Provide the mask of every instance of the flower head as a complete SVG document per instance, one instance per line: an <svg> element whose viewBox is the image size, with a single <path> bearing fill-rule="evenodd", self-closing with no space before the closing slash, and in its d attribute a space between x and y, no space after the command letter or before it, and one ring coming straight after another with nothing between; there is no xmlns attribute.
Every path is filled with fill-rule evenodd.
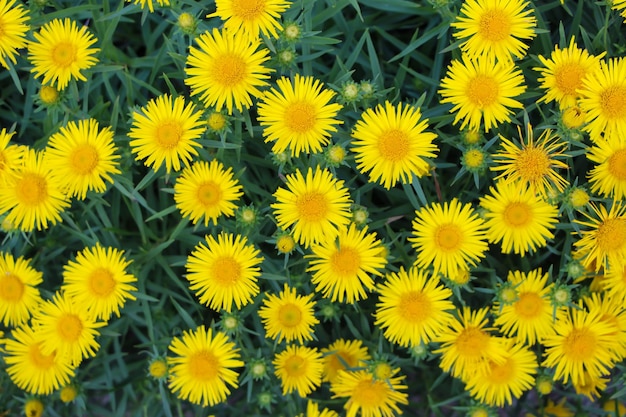
<svg viewBox="0 0 626 417"><path fill-rule="evenodd" d="M283 395L289 394L296 391L300 397L305 397L316 389L321 385L323 364L322 366L322 354L315 348L300 346L290 345L283 351L276 354L273 362L276 376L280 379Z"/></svg>
<svg viewBox="0 0 626 417"><path fill-rule="evenodd" d="M313 326L319 322L314 315L314 309L315 303L312 299L314 294L303 296L297 295L296 290L291 288L286 283L284 289L278 295L272 294L267 295L258 311L258 315L262 320L266 333L267 337L281 342L283 340L290 342L297 339L299 343L304 343L304 340L313 340Z"/></svg>
<svg viewBox="0 0 626 417"><path fill-rule="evenodd" d="M27 9L21 4L16 4L16 0L0 0L0 65L8 69L9 67L8 60L15 64L19 49L24 48L27 44L26 35L29 29L28 23L29 18Z"/></svg>
<svg viewBox="0 0 626 417"><path fill-rule="evenodd" d="M361 340L353 340L337 339L327 347L322 349L324 369L323 374L323 381L328 381L332 383L336 381L341 371L364 366L366 361L370 360L370 356L367 349L363 344Z"/></svg>
<svg viewBox="0 0 626 417"><path fill-rule="evenodd" d="M616 135L610 135L610 136L598 139L587 151L587 158L597 164L588 174L592 192L598 193L605 197L609 197L616 200L620 200L626 197L626 140Z"/></svg>
<svg viewBox="0 0 626 417"><path fill-rule="evenodd" d="M22 257L15 258L9 253L0 252L0 318L5 326L10 326L17 327L27 322L42 300L39 290L37 286L43 282L43 274L32 267L30 260Z"/></svg>
<svg viewBox="0 0 626 417"><path fill-rule="evenodd" d="M9 176L12 176L21 165L24 151L24 147L16 144L10 144L11 139L16 132L8 132L4 127L0 132L0 184L3 184Z"/></svg>

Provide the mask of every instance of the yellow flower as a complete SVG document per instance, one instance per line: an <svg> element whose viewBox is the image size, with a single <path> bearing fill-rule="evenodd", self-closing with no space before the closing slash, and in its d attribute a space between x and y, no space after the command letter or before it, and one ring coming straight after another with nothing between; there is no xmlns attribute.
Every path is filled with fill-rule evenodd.
<svg viewBox="0 0 626 417"><path fill-rule="evenodd" d="M259 293L258 278L261 274L259 266L264 259L260 255L260 251L250 244L245 236L222 233L215 238L209 235L205 236L206 244L200 242L188 258L185 266L187 271L186 277L190 284L190 288L198 296L201 303L217 311L221 309L231 312L234 304L238 310L253 301L251 299Z"/></svg>
<svg viewBox="0 0 626 417"><path fill-rule="evenodd" d="M136 158L145 160L144 164L156 171L165 163L167 174L172 170L177 171L181 170L181 162L186 168L193 156L197 156L200 145L197 141L206 130L205 124L202 120L202 113L191 103L185 104L185 99L179 96L174 99L168 93L151 100L138 112L133 113L133 122L128 137L133 139L129 143Z"/></svg>
<svg viewBox="0 0 626 417"><path fill-rule="evenodd" d="M476 266L488 248L485 236L484 223L469 203L463 204L456 199L443 204L435 203L416 211L416 217L412 223L412 236L408 239L417 252L416 265L421 268L427 268L432 265L434 269L433 277L440 273L446 276L457 271L459 267Z"/></svg>
<svg viewBox="0 0 626 417"><path fill-rule="evenodd" d="M283 395L289 394L296 391L300 397L305 397L318 388L321 384L323 366L321 353L315 348L300 346L289 345L284 351L276 354L273 363L275 370L275 375L280 379Z"/></svg>
<svg viewBox="0 0 626 417"><path fill-rule="evenodd" d="M234 216L235 203L243 194L242 187L237 179L235 179L231 168L225 169L222 163L215 160L209 162L199 161L184 169L181 175L176 181L174 188L174 200L183 217L188 218L195 224L204 217L204 226L208 225L211 220L217 226L217 220L221 215L228 216Z"/></svg>
<svg viewBox="0 0 626 417"><path fill-rule="evenodd" d="M59 394L60 398L63 403L70 403L75 400L78 395L78 391L75 385L66 385L60 390Z"/></svg>
<svg viewBox="0 0 626 417"><path fill-rule="evenodd" d="M429 276L429 274L414 267L407 272L402 266L398 273L388 273L385 282L378 285L379 298L374 315L376 326L380 326L384 331L385 338L403 347L408 347L428 343L436 337L454 317L449 312L454 310L454 306L450 300L452 296L452 291L442 286L437 276Z"/></svg>
<svg viewBox="0 0 626 417"><path fill-rule="evenodd" d="M71 79L86 81L86 76L81 72L94 66L99 60L94 56L100 49L90 47L98 41L88 30L85 25L79 29L75 21L66 18L62 19L55 19L41 27L39 31L33 34L35 41L29 42L28 49L28 58L33 66L31 70L37 78L43 75L42 83L55 87L59 90L64 90L68 85Z"/></svg>
<svg viewBox="0 0 626 417"><path fill-rule="evenodd" d="M138 280L135 276L128 273L127 269L131 262L125 258L124 251L109 247L102 247L99 242L94 246L85 248L78 252L74 261L70 260L63 268L63 281L62 290L71 297L83 309L89 312L99 319L107 321L113 312L119 318L120 310L128 300L133 300L137 298L130 292L138 290L133 284Z"/></svg>
<svg viewBox="0 0 626 417"><path fill-rule="evenodd" d="M507 182L503 180L498 180L495 187L490 187L490 194L480 198L480 205L487 211L484 215L486 219L485 224L487 228L487 237L491 243L500 243L502 253L508 253L512 251L523 256L528 252L532 252L547 245L547 239L551 239L555 236L553 232L558 222L558 208L546 201L532 190L519 182Z"/></svg>
<svg viewBox="0 0 626 417"><path fill-rule="evenodd" d="M346 302L351 304L368 297L365 290L371 291L374 287L374 281L373 276L382 276L381 269L385 267L387 260L381 253L382 242L377 239L375 233L367 233L367 226L359 230L355 224L351 223L349 227L340 229L339 234L336 240L329 239L320 244L314 244L311 248L312 254L304 256L310 259L310 264L306 271L312 273L311 281L316 287L316 291L322 293L323 297L329 298L333 301Z"/></svg>
<svg viewBox="0 0 626 417"><path fill-rule="evenodd" d="M5 340L4 351L4 360L7 366L6 371L13 382L21 389L29 393L39 395L47 395L70 382L70 378L74 376L74 368L69 357L55 352L44 354L41 348L41 339L31 327L25 326L12 331L12 338Z"/></svg>
<svg viewBox="0 0 626 417"><path fill-rule="evenodd" d="M591 292L589 295L585 295L582 299L585 306L589 311L594 311L598 310L600 313L600 321L607 323L613 330L613 337L618 341L618 345L612 351L616 356L616 361L621 361L626 355L626 312L622 299L618 297L612 297L606 292Z"/></svg>
<svg viewBox="0 0 626 417"><path fill-rule="evenodd" d="M342 106L336 103L330 103L335 94L332 90L324 89L322 83L312 77L302 77L297 73L294 80L283 77L276 82L280 90L273 88L264 94L258 104L258 115L257 120L264 129L263 134L266 143L273 142L272 152L280 153L290 149L291 156L298 157L301 152L312 153L322 153L322 147L328 144L331 133L337 131L336 125L344 123L337 119L337 115Z"/></svg>
<svg viewBox="0 0 626 417"><path fill-rule="evenodd" d="M400 368L392 371L388 379L377 379L369 372L364 370L352 371L341 371L336 380L331 385L332 398L347 398L344 408L348 417L354 417L359 414L365 417L389 417L403 414L399 406L408 404L408 394L403 391L409 387L403 383L404 376L396 376Z"/></svg>
<svg viewBox="0 0 626 417"><path fill-rule="evenodd" d="M593 145L587 151L587 158L591 161L596 163L596 166L590 171L588 175L591 186L591 191L616 200L622 200L626 195L626 140L619 136L615 135L610 135L603 138L598 138Z"/></svg>
<svg viewBox="0 0 626 417"><path fill-rule="evenodd" d="M335 179L330 171L317 166L314 173L310 167L305 178L299 169L293 174L287 176L286 184L287 188L280 188L273 194L277 201L271 205L279 227L285 229L292 227L292 235L297 242L307 248L312 244L322 242L327 239L334 239L338 234L340 228L349 224L350 220L350 208L351 202L348 189L344 185L343 181Z"/></svg>
<svg viewBox="0 0 626 417"><path fill-rule="evenodd" d="M626 0L614 0L610 3L611 5L611 9L619 12L626 22Z"/></svg>
<svg viewBox="0 0 626 417"><path fill-rule="evenodd" d="M54 87L43 85L39 91L39 98L44 105L49 106L53 106L59 102L60 94L59 90Z"/></svg>
<svg viewBox="0 0 626 417"><path fill-rule="evenodd" d="M19 53L18 50L24 48L27 44L26 35L29 29L28 23L29 19L27 9L21 4L16 4L16 0L0 0L0 65L7 69L9 68L8 60L16 64L16 57Z"/></svg>
<svg viewBox="0 0 626 417"><path fill-rule="evenodd" d="M337 412L324 408L320 411L318 404L308 399L306 413L297 415L297 417L339 417Z"/></svg>
<svg viewBox="0 0 626 417"><path fill-rule="evenodd" d="M323 382L327 381L332 383L336 381L341 370L351 370L354 368L365 366L366 362L371 359L366 347L363 344L361 340L352 340L338 339L325 348L321 350L323 357Z"/></svg>
<svg viewBox="0 0 626 417"><path fill-rule="evenodd" d="M296 247L296 243L290 233L286 232L282 232L276 239L276 243L275 243L277 251L282 254L290 254Z"/></svg>
<svg viewBox="0 0 626 417"><path fill-rule="evenodd" d="M27 417L41 417L43 413L44 409L44 405L42 401L36 398L31 398L25 402L24 407L24 412Z"/></svg>
<svg viewBox="0 0 626 417"><path fill-rule="evenodd" d="M266 336L278 342L284 341L289 342L297 339L301 345L306 340L313 340L313 328L319 321L314 315L314 309L315 303L312 299L315 294L310 294L306 296L297 295L296 290L291 288L286 283L283 290L278 295L270 294L263 300L263 304L258 310L258 315L262 320L266 332Z"/></svg>
<svg viewBox="0 0 626 417"><path fill-rule="evenodd" d="M17 327L27 322L42 300L39 289L35 287L43 282L43 274L32 267L29 260L22 257L16 259L9 253L0 252L0 316L5 326Z"/></svg>
<svg viewBox="0 0 626 417"><path fill-rule="evenodd" d="M503 2L498 0L465 0L455 21L450 25L457 30L453 33L454 37L462 40L460 47L462 51L472 57L485 55L504 60L509 59L512 54L518 58L523 58L531 41L535 36L536 18L532 15L533 9L525 9L530 3L522 0L512 0Z"/></svg>
<svg viewBox="0 0 626 417"><path fill-rule="evenodd" d="M583 82L586 76L599 67L600 60L606 53L604 52L597 56L590 55L587 50L578 48L575 42L575 38L572 37L568 48L560 50L557 44L549 59L547 59L540 55L538 57L544 67L538 67L533 69L542 75L539 79L540 87L547 91L538 101L548 103L554 101L558 103L561 110L573 107L577 104L577 100L580 96L579 90L583 87Z"/></svg>
<svg viewBox="0 0 626 417"><path fill-rule="evenodd" d="M60 182L65 184L64 190L69 197L76 197L81 200L85 199L87 192L93 190L102 194L106 189L105 181L113 182L112 174L120 174L117 161L121 157L115 153L116 147L113 141L114 132L108 127L99 130L98 122L94 119L85 119L76 123L71 121L57 133L50 137L45 153L46 162L51 170L51 175L59 178Z"/></svg>
<svg viewBox="0 0 626 417"><path fill-rule="evenodd" d="M0 132L0 185L4 183L8 177L13 175L22 163L22 159L25 147L20 145L10 144L10 141L15 132L8 132L4 127Z"/></svg>
<svg viewBox="0 0 626 417"><path fill-rule="evenodd" d="M561 114L561 121L564 127L568 129L577 129L581 127L585 121L586 113L578 105L574 105L563 110Z"/></svg>
<svg viewBox="0 0 626 417"><path fill-rule="evenodd" d="M154 11L154 2L158 3L161 7L170 5L170 0L134 0L134 3L135 4L140 4L140 6L142 10L146 8L146 5L151 13L155 12ZM129 2L133 1L133 0L126 0Z"/></svg>
<svg viewBox="0 0 626 417"><path fill-rule="evenodd" d="M521 140L519 145L507 139L500 135L501 143L501 148L499 152L493 155L494 164L491 168L492 171L502 171L494 180L504 179L508 182L520 181L533 192L545 197L551 190L555 189L562 192L567 182L561 175L557 173L555 169L568 169L567 165L562 159L567 158L563 152L568 144L559 139L551 130L544 130L535 142L532 128L529 123L527 127L528 139L525 143L520 127L518 130Z"/></svg>
<svg viewBox="0 0 626 417"><path fill-rule="evenodd" d="M212 32L206 31L196 39L199 49L194 46L190 47L185 70L187 77L184 82L192 89L192 95L200 95L200 99L208 106L214 106L218 112L225 106L229 115L233 113L233 107L240 111L251 106L252 102L251 96L259 98L262 94L259 89L268 85L267 80L272 70L262 65L269 59L269 50L265 48L258 50L261 43L259 39L250 41L246 34L224 30L213 29Z"/></svg>
<svg viewBox="0 0 626 417"><path fill-rule="evenodd" d="M155 358L149 365L148 371L150 376L156 379L162 379L167 375L168 371L168 363L166 359L162 358Z"/></svg>
<svg viewBox="0 0 626 417"><path fill-rule="evenodd" d="M395 107L387 100L384 105L380 104L375 108L368 108L357 122L352 133L352 148L359 171L364 174L369 174L369 182L377 182L388 189L400 182L404 184L411 183L414 177L422 177L430 171L430 165L426 158L435 158L439 149L432 141L437 137L434 133L426 132L428 125L428 119L423 119L420 109L407 104L400 103Z"/></svg>
<svg viewBox="0 0 626 417"><path fill-rule="evenodd" d="M291 2L283 0L215 0L216 12L207 15L207 18L218 17L225 21L224 28L234 32L241 32L245 34L252 40L255 40L262 34L268 37L278 38L278 31L282 31L282 27L278 20L283 12L290 7Z"/></svg>
<svg viewBox="0 0 626 417"><path fill-rule="evenodd" d="M32 231L35 227L39 230L47 229L49 223L55 224L61 220L60 213L70 205L65 195L62 191L62 185L57 177L52 176L50 167L46 163L43 152L28 149L23 152L22 165L14 170L14 174L7 177L4 186L0 188L0 215L7 214L6 220L23 231Z"/></svg>
<svg viewBox="0 0 626 417"><path fill-rule="evenodd" d="M177 397L205 407L214 405L225 401L230 392L230 387L237 388L238 373L234 370L244 366L244 362L240 359L239 349L235 347L235 343L231 342L225 334L201 326L192 331L184 331L182 337L174 337L169 346L169 350L177 356L167 358L171 366L169 372L169 388Z"/></svg>

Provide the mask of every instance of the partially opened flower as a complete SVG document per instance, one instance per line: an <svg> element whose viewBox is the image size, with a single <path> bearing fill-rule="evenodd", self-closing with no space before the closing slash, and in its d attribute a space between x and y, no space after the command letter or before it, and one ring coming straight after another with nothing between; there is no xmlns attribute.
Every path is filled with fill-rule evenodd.
<svg viewBox="0 0 626 417"><path fill-rule="evenodd" d="M0 65L8 69L9 67L8 60L16 64L16 57L19 53L18 50L24 48L27 44L26 35L29 29L28 23L29 18L27 9L20 3L16 4L16 0L0 0L0 37Z"/></svg>
<svg viewBox="0 0 626 417"><path fill-rule="evenodd" d="M248 35L251 40L255 40L262 34L268 37L278 38L278 31L282 30L282 26L279 21L281 14L290 7L291 2L283 0L256 0L252 1L232 0L215 0L216 11L214 13L207 15L207 18L218 17L225 21L224 25L225 29L235 32L242 32Z"/></svg>

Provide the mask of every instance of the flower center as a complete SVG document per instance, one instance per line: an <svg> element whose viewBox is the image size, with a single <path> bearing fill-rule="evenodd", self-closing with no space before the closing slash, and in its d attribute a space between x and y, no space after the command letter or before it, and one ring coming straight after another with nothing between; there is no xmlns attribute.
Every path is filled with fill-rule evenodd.
<svg viewBox="0 0 626 417"><path fill-rule="evenodd" d="M520 202L510 202L506 207L503 213L502 217L507 226L515 228L519 228L523 227L527 225L531 222L533 217L532 213L532 209L530 205L526 203Z"/></svg>
<svg viewBox="0 0 626 417"><path fill-rule="evenodd" d="M421 323L433 316L431 313L432 307L431 302L428 297L421 292L416 291L412 291L401 296L398 307L401 316L407 321L413 323Z"/></svg>
<svg viewBox="0 0 626 417"><path fill-rule="evenodd" d="M326 218L329 208L327 199L324 194L317 192L308 192L298 198L296 204L300 219L310 222L319 222Z"/></svg>
<svg viewBox="0 0 626 417"><path fill-rule="evenodd" d="M88 283L91 293L96 295L100 297L104 297L108 296L113 293L116 285L116 282L111 271L107 269L103 268L98 268L90 274Z"/></svg>
<svg viewBox="0 0 626 417"><path fill-rule="evenodd" d="M66 68L72 65L76 60L76 48L74 44L70 42L58 42L52 51L52 59L56 65L56 66Z"/></svg>
<svg viewBox="0 0 626 417"><path fill-rule="evenodd" d="M299 377L303 376L306 372L307 368L305 359L297 355L293 355L286 360L284 366L285 371L287 372L290 377Z"/></svg>
<svg viewBox="0 0 626 417"><path fill-rule="evenodd" d="M488 375L488 379L492 382L498 384L506 384L512 381L515 373L515 367L513 361L508 359L501 364L490 362L490 371Z"/></svg>
<svg viewBox="0 0 626 417"><path fill-rule="evenodd" d="M611 175L617 179L621 181L626 181L626 149L619 149L610 156L608 160L608 169Z"/></svg>
<svg viewBox="0 0 626 417"><path fill-rule="evenodd" d="M278 316L280 323L285 327L294 327L300 324L302 320L302 312L300 308L296 305L290 303L285 305L280 308Z"/></svg>
<svg viewBox="0 0 626 417"><path fill-rule="evenodd" d="M458 250L461 245L463 241L463 237L461 229L457 225L450 223L438 226L435 231L435 242L438 248L446 252L452 252Z"/></svg>
<svg viewBox="0 0 626 417"><path fill-rule="evenodd" d="M489 106L497 102L499 90L498 84L493 77L482 75L476 75L474 78L470 79L466 92L466 94L470 102L481 109Z"/></svg>
<svg viewBox="0 0 626 417"><path fill-rule="evenodd" d="M496 42L504 40L511 35L511 22L509 17L499 9L487 10L480 18L479 23L479 29L478 31L481 36L488 41Z"/></svg>
<svg viewBox="0 0 626 417"><path fill-rule="evenodd" d="M17 198L21 204L32 206L36 206L44 202L48 198L47 181L43 176L33 173L26 173L18 180L15 189Z"/></svg>
<svg viewBox="0 0 626 417"><path fill-rule="evenodd" d="M598 228L596 233L597 245L603 252L611 252L622 248L626 243L626 219L620 218L608 218Z"/></svg>
<svg viewBox="0 0 626 417"><path fill-rule="evenodd" d="M58 333L64 341L69 342L76 342L79 338L82 332L83 328L82 322L78 316L74 314L64 314L59 320L57 324L57 329Z"/></svg>
<svg viewBox="0 0 626 417"><path fill-rule="evenodd" d="M5 302L12 303L16 303L20 301L24 293L25 289L24 283L14 274L6 272L0 281L0 298Z"/></svg>
<svg viewBox="0 0 626 417"><path fill-rule="evenodd" d="M243 20L254 20L260 17L265 11L265 0L234 0L232 3L233 15L237 16Z"/></svg>
<svg viewBox="0 0 626 417"><path fill-rule="evenodd" d="M157 128L155 137L156 141L160 148L170 150L176 148L182 136L182 132L181 125L174 121L170 121L160 124Z"/></svg>
<svg viewBox="0 0 626 417"><path fill-rule="evenodd" d="M490 339L490 336L478 328L474 327L468 327L461 332L457 338L456 343L457 350L462 357L480 358L487 347Z"/></svg>
<svg viewBox="0 0 626 417"><path fill-rule="evenodd" d="M465 165L470 168L478 168L483 164L484 160L484 156L483 152L477 149L471 149L465 153L464 157Z"/></svg>
<svg viewBox="0 0 626 417"><path fill-rule="evenodd" d="M375 408L376 410L385 403L386 393L384 382L368 379L360 382L355 388L351 397L355 404L360 404L363 411L364 410L368 410Z"/></svg>
<svg viewBox="0 0 626 417"><path fill-rule="evenodd" d="M196 380L207 381L213 380L219 376L219 362L215 356L215 355L207 351L201 351L192 355L189 360L188 367L191 374Z"/></svg>
<svg viewBox="0 0 626 417"><path fill-rule="evenodd" d="M217 259L213 262L212 271L213 278L219 285L228 287L237 284L241 277L241 266L232 256L224 256Z"/></svg>
<svg viewBox="0 0 626 417"><path fill-rule="evenodd" d="M515 165L520 176L530 182L539 180L549 172L550 166L550 161L547 152L541 148L527 147L521 151L516 160Z"/></svg>
<svg viewBox="0 0 626 417"><path fill-rule="evenodd" d="M97 167L99 160L99 156L97 150L91 145L87 144L83 144L74 149L70 158L72 168L77 175L86 175L91 173Z"/></svg>
<svg viewBox="0 0 626 417"><path fill-rule="evenodd" d="M578 64L579 63L571 62L563 65L556 69L554 74L557 87L561 91L566 95L577 96L578 94L576 90L582 86L582 80L586 74L585 69Z"/></svg>
<svg viewBox="0 0 626 417"><path fill-rule="evenodd" d="M361 261L359 253L356 249L347 246L343 246L332 255L330 261L333 272L343 277L351 277L357 275L360 268Z"/></svg>
<svg viewBox="0 0 626 417"><path fill-rule="evenodd" d="M604 116L609 119L621 119L626 117L626 87L622 86L611 86L603 91L600 96L600 105Z"/></svg>
<svg viewBox="0 0 626 417"><path fill-rule="evenodd" d="M570 360L573 359L577 361L584 361L592 357L596 349L596 339L593 333L586 328L578 328L572 330L570 334L565 339L563 343L563 350L565 354Z"/></svg>
<svg viewBox="0 0 626 417"><path fill-rule="evenodd" d="M540 315L543 309L544 301L539 295L533 292L525 292L519 294L519 298L514 307L517 315L525 319L531 319L536 317Z"/></svg>
<svg viewBox="0 0 626 417"><path fill-rule="evenodd" d="M315 107L306 102L297 102L288 106L285 111L285 124L290 130L296 133L305 133L314 129L317 118Z"/></svg>
<svg viewBox="0 0 626 417"><path fill-rule="evenodd" d="M29 347L29 356L32 364L37 368L41 370L47 370L51 368L54 364L55 357L55 353L48 355L43 354L40 348L40 344L34 344Z"/></svg>
<svg viewBox="0 0 626 417"><path fill-rule="evenodd" d="M217 205L221 200L222 196L222 192L220 188L214 181L205 182L198 187L197 196L200 203L205 207L212 207Z"/></svg>
<svg viewBox="0 0 626 417"><path fill-rule="evenodd" d="M233 54L224 54L215 60L211 74L214 78L217 84L223 87L233 87L239 84L244 78L246 74L246 63L240 56Z"/></svg>
<svg viewBox="0 0 626 417"><path fill-rule="evenodd" d="M393 162L401 162L407 155L410 149L410 145L409 138L405 132L397 129L393 129L382 133L379 139L378 146L381 157L385 160Z"/></svg>

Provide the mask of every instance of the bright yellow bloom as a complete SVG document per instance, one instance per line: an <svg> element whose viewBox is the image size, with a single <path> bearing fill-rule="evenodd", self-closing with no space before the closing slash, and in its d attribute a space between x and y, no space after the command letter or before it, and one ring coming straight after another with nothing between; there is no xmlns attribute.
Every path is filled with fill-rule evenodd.
<svg viewBox="0 0 626 417"><path fill-rule="evenodd" d="M611 4L611 9L619 12L622 17L623 17L625 22L626 22L626 0L612 0L610 4ZM621 412L620 415L622 414Z"/></svg>
<svg viewBox="0 0 626 417"><path fill-rule="evenodd" d="M174 337L169 346L169 350L176 356L168 357L168 362L171 366L169 372L169 388L177 397L205 407L214 405L225 401L230 393L230 387L237 388L238 373L235 369L245 366L239 354L239 348L235 348L235 343L231 342L225 334L201 326L193 331L184 331L182 337Z"/></svg>
<svg viewBox="0 0 626 417"><path fill-rule="evenodd" d="M300 397L305 397L318 388L321 384L323 367L321 354L316 348L312 348L301 346L290 345L283 351L276 354L273 363L275 370L275 375L280 379L283 395L289 394L296 391Z"/></svg>
<svg viewBox="0 0 626 417"><path fill-rule="evenodd" d="M462 120L460 129L464 129L467 125L471 130L478 130L484 123L484 130L487 131L503 122L507 122L511 120L512 109L519 109L524 106L516 98L526 91L525 81L521 72L512 61L497 61L486 56L480 56L472 60L466 55L462 55L461 60L453 60L449 66L445 78L441 81L439 93L443 98L440 103L450 103L454 105L449 112L456 113L454 124Z"/></svg>
<svg viewBox="0 0 626 417"><path fill-rule="evenodd" d="M15 132L8 132L4 127L0 132L0 184L2 184L6 181L8 177L13 175L22 163L22 159L25 147L20 145L10 144L10 141Z"/></svg>
<svg viewBox="0 0 626 417"><path fill-rule="evenodd" d="M313 328L319 321L314 315L314 309L315 303L312 299L315 294L310 294L306 296L297 295L296 290L291 288L285 283L284 288L278 295L270 294L263 300L263 304L258 311L258 315L262 320L266 333L267 337L280 342L283 340L290 342L297 339L302 344L306 340L313 340Z"/></svg>
<svg viewBox="0 0 626 417"><path fill-rule="evenodd" d="M291 2L283 0L215 0L216 12L207 15L207 18L218 17L225 21L224 28L234 32L242 32L248 35L251 40L255 40L262 34L268 37L278 38L278 31L282 30L282 26L278 20L281 18L281 14L290 7Z"/></svg>
<svg viewBox="0 0 626 417"><path fill-rule="evenodd" d="M154 3L156 2L161 7L170 5L170 0L134 0L134 3L135 4L139 4L142 10L146 8L146 5L151 13L155 12L154 11ZM133 1L133 0L126 0L129 2Z"/></svg>
<svg viewBox="0 0 626 417"><path fill-rule="evenodd" d="M463 40L459 48L472 57L485 55L502 60L508 60L511 54L518 58L523 58L531 40L536 36L534 29L538 25L531 9L526 9L529 5L529 1L517 0L465 0L455 21L450 25L457 30L452 34L455 38Z"/></svg>
<svg viewBox="0 0 626 417"><path fill-rule="evenodd" d="M330 102L336 94L331 90L323 88L323 84L312 77L304 77L296 74L294 81L283 77L276 82L280 90L273 88L264 94L258 104L258 115L257 120L264 129L263 134L266 143L273 142L272 152L281 153L289 149L292 156L298 157L301 152L310 153L322 153L322 147L328 144L331 133L337 132L336 126L344 122L336 117L342 105Z"/></svg>
<svg viewBox="0 0 626 417"><path fill-rule="evenodd" d="M371 359L367 349L363 344L361 340L350 340L338 339L332 343L326 348L322 348L324 370L323 368L323 382L327 381L332 382L336 381L341 370L352 370L352 368L361 367L365 366L366 362Z"/></svg>
<svg viewBox="0 0 626 417"><path fill-rule="evenodd" d="M22 257L15 258L9 253L0 252L0 318L5 326L17 327L27 322L42 300L39 289L35 287L43 282L43 274L32 267L29 260Z"/></svg>
<svg viewBox="0 0 626 417"><path fill-rule="evenodd" d="M296 417L339 417L337 412L324 408L320 412L318 404L308 399L306 413L297 415Z"/></svg>
<svg viewBox="0 0 626 417"><path fill-rule="evenodd" d="M357 122L352 133L352 150L355 154L355 159L360 172L369 175L369 181L378 183L389 189L399 182L406 184L411 183L414 177L421 177L429 173L431 166L426 158L435 158L439 149L432 141L437 137L434 133L426 132L428 125L428 119L423 119L420 109L407 104L400 103L395 107L387 100L384 105L380 104L375 108L368 108Z"/></svg>
<svg viewBox="0 0 626 417"><path fill-rule="evenodd" d="M86 81L86 76L81 72L94 66L99 61L94 55L101 50L91 46L98 41L88 30L87 26L83 26L79 29L75 21L65 17L65 19L55 19L42 26L39 31L33 34L35 41L29 42L28 49L28 58L33 66L31 72L35 73L35 79L43 75L42 84L49 85L63 91L68 85L71 79Z"/></svg>
<svg viewBox="0 0 626 417"><path fill-rule="evenodd" d="M21 4L16 4L16 0L0 0L0 64L5 68L9 68L8 60L16 64L16 57L19 53L18 50L24 48L27 44L26 35L29 29L28 23L29 21L28 10Z"/></svg>
<svg viewBox="0 0 626 417"><path fill-rule="evenodd" d="M233 113L233 107L240 111L253 105L251 97L259 97L263 94L259 89L268 85L267 80L272 70L263 65L269 58L269 50L265 48L258 50L261 44L259 39L250 41L245 33L214 29L205 32L195 39L198 47L190 47L185 70L187 77L184 82L192 89L192 95L200 95L200 99L208 106L214 106L218 112L225 106L229 115Z"/></svg>
<svg viewBox="0 0 626 417"><path fill-rule="evenodd" d="M592 192L598 193L603 196L612 198L616 200L620 200L626 197L626 140L620 136L614 135L610 135L603 138L598 138L593 145L587 151L587 158L591 161L597 164L588 174Z"/></svg>
<svg viewBox="0 0 626 417"><path fill-rule="evenodd" d="M177 171L181 170L181 162L186 168L193 156L197 156L200 145L197 141L207 129L202 117L202 112L198 111L193 103L185 103L185 99L180 96L173 99L169 94L164 94L150 101L140 111L133 114L133 124L127 136L132 139L129 143L137 159L145 160L144 164L156 171L165 163L167 174L172 170Z"/></svg>

